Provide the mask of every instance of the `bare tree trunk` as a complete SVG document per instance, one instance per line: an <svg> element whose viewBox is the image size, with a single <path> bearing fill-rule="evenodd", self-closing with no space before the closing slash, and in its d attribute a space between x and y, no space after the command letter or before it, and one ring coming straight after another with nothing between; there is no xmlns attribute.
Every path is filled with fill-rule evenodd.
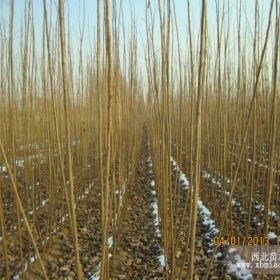
<svg viewBox="0 0 280 280"><path fill-rule="evenodd" d="M72 229L75 252L76 267L78 279L81 280L83 279L83 273L80 261L78 236L75 206L74 183L74 179L72 165L71 138L70 131L69 108L69 96L68 87L67 68L65 37L64 11L64 5L63 0L59 0L59 12L60 34L61 52L62 72L63 88L65 119L66 132L67 150L67 155L69 172L70 190L70 201L71 209Z"/></svg>
<svg viewBox="0 0 280 280"><path fill-rule="evenodd" d="M195 248L195 242L197 221L198 209L198 204L200 185L201 146L201 133L202 111L202 104L204 87L205 69L205 62L206 40L206 23L207 13L206 0L202 0L202 5L201 27L200 36L200 57L198 73L197 103L196 108L196 128L195 139L194 168L194 189L193 196L192 213L193 213L191 226L190 245L190 255L188 277L189 280L193 279L195 258L194 254Z"/></svg>

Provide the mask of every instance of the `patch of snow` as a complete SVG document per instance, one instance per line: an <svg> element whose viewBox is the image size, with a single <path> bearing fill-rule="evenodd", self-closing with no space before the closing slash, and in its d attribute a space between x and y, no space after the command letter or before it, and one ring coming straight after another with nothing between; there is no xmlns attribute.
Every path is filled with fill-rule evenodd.
<svg viewBox="0 0 280 280"><path fill-rule="evenodd" d="M97 270L92 276L91 274L90 280L100 280L100 274L101 264L101 260L96 268ZM109 249L112 247L113 243L113 238L114 237L110 236L108 238L108 243ZM110 257L111 259L112 255L110 252L108 255L109 259Z"/></svg>
<svg viewBox="0 0 280 280"><path fill-rule="evenodd" d="M184 189L188 189L189 186L189 182L185 174L181 172L180 177L181 184Z"/></svg>
<svg viewBox="0 0 280 280"><path fill-rule="evenodd" d="M279 215L275 214L277 213L269 209L268 214L268 215L274 219L274 220L278 220L279 217L277 216ZM265 210L265 206L257 201L255 202L258 203L255 207L256 210L263 211Z"/></svg>
<svg viewBox="0 0 280 280"><path fill-rule="evenodd" d="M24 160L22 159L17 159L16 161L16 165L19 167L24 167Z"/></svg>
<svg viewBox="0 0 280 280"><path fill-rule="evenodd" d="M159 237L161 236L159 228L159 222L158 207L158 203L156 198L155 201L151 204L153 209L153 213L155 216L154 220L154 224L156 228L156 232Z"/></svg>
<svg viewBox="0 0 280 280"><path fill-rule="evenodd" d="M222 252L218 252L215 256L215 258L221 258L223 256Z"/></svg>
<svg viewBox="0 0 280 280"><path fill-rule="evenodd" d="M264 209L264 205L260 204L256 205L255 208L256 210L260 210L263 211Z"/></svg>
<svg viewBox="0 0 280 280"><path fill-rule="evenodd" d="M203 173L203 178L207 179L211 179L211 175L207 172L204 170Z"/></svg>
<svg viewBox="0 0 280 280"><path fill-rule="evenodd" d="M109 236L108 240L108 244L109 248L111 248L113 244L113 237L111 236Z"/></svg>
<svg viewBox="0 0 280 280"><path fill-rule="evenodd" d="M0 172L6 172L7 170L6 166L7 165L3 164L1 165L0 166Z"/></svg>
<svg viewBox="0 0 280 280"><path fill-rule="evenodd" d="M211 214L211 213L207 207L205 206L204 205L202 201L200 200L198 201L198 205L200 212L200 214L206 216L210 216Z"/></svg>
<svg viewBox="0 0 280 280"><path fill-rule="evenodd" d="M28 266L34 262L37 258L36 254L35 256L30 257L29 261L25 261L24 266L23 272L26 272L28 268ZM21 279L20 275L22 274L22 270L21 272L12 277L12 280L16 280Z"/></svg>
<svg viewBox="0 0 280 280"><path fill-rule="evenodd" d="M211 211L204 205L202 200L200 198L198 202L198 207L199 213L202 219L202 222L205 227L207 227L207 232L205 235L208 241L209 249L208 251L211 252L212 250L213 244L212 237L220 232L219 231L219 230L215 223L215 222L211 217ZM186 175L181 171L180 167L174 159L175 158L171 157L171 161L173 165L175 165L180 171L180 175L181 173L180 179L183 183L182 184L182 186L187 186L188 189L189 185L189 182ZM204 176L208 178L206 179L211 179L211 175L205 171L204 170L203 175ZM183 185L184 182L185 185Z"/></svg>
<svg viewBox="0 0 280 280"><path fill-rule="evenodd" d="M219 233L219 229L216 225L214 220L212 219L211 218L211 211L204 205L202 200L200 198L198 202L199 213L202 218L202 222L204 226L208 227L208 230L205 236L208 242L209 250L208 248L208 253L211 253L213 250L213 236ZM242 268L236 267L239 266L235 263L229 263L228 266L228 271L235 274L238 278L243 280L247 280L251 279L252 276L249 270L245 267L240 267ZM221 187L221 183L217 180L213 178L212 179L212 183L216 185L220 188ZM203 177L207 179L211 179L211 176L208 172L204 171L203 172ZM239 205L241 204L234 199L232 199L232 204L241 206ZM245 261L239 256L239 260L238 258L239 263L244 263L245 265ZM222 256L222 252L218 252L215 257L217 258ZM225 195L229 196L229 192L225 192ZM229 184L228 180L227 181Z"/></svg>
<svg viewBox="0 0 280 280"><path fill-rule="evenodd" d="M207 231L205 235L205 236L208 241L208 245L209 247L208 252L211 252L212 250L213 244L212 237L220 232L219 231L219 230L215 223L216 222L212 219L211 218L211 212L203 203L201 199L199 199L198 203L199 213L202 219L202 222L205 227L207 227Z"/></svg>
<svg viewBox="0 0 280 280"><path fill-rule="evenodd" d="M165 265L165 256L164 255L160 255L158 258L159 261L162 267L166 266Z"/></svg>
<svg viewBox="0 0 280 280"><path fill-rule="evenodd" d="M269 239L276 239L277 237L277 235L273 232L269 232L268 235Z"/></svg>
<svg viewBox="0 0 280 280"><path fill-rule="evenodd" d="M156 191L154 189L150 191L152 194L154 199L152 203L151 204L153 211L154 216L155 216L154 220L154 224L156 231L157 236L160 237L161 237L161 234L159 228L159 224L160 224L159 220L158 205L158 201L156 195ZM155 181L153 180L151 180L149 184L153 188L155 187ZM147 161L153 163L150 155ZM149 167L151 168L150 164ZM150 151L149 152L150 154Z"/></svg>
<svg viewBox="0 0 280 280"><path fill-rule="evenodd" d="M269 210L268 213L268 215L275 219L277 219L278 218L276 213L273 211Z"/></svg>
<svg viewBox="0 0 280 280"><path fill-rule="evenodd" d="M171 155L170 161L171 159L171 162L174 167L174 169L172 170L179 172L180 174L180 182L183 189L188 189L190 184L189 180L187 178L186 174L181 171L180 167L177 162L176 162L172 156Z"/></svg>

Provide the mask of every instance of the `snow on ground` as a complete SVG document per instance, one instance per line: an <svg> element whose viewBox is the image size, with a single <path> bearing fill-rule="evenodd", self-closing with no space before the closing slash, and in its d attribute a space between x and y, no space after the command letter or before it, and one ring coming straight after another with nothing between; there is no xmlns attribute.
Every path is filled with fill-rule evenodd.
<svg viewBox="0 0 280 280"><path fill-rule="evenodd" d="M267 164L260 163L257 161L254 162L255 164L255 165L259 166L257 167L268 169L269 167L269 165ZM248 161L251 165L253 162L253 161L251 158L247 157L247 163ZM276 168L276 171L273 167L273 171L276 173L280 174L280 170L277 170ZM231 152L228 153L231 154L235 156L236 157L237 157L239 156L235 153ZM268 159L264 159L267 161L268 161Z"/></svg>
<svg viewBox="0 0 280 280"><path fill-rule="evenodd" d="M205 238L208 244L208 253L212 253L214 245L213 241L213 237L219 233L219 229L216 224L215 220L211 218L211 211L204 205L202 200L199 197L198 205L199 211L199 215L201 216L203 225L208 228L205 234ZM238 255L237 263L233 263L229 262L228 265L228 272L234 274L237 278L241 280L248 280L252 278L250 271L242 264L246 262ZM221 187L221 182L214 178L207 172L203 170L203 177L209 180L216 186L219 188ZM175 170L182 173L181 169L173 158L171 156L172 165L175 166ZM222 257L222 253L218 252L214 258L218 258ZM236 200L232 200L232 204L237 204Z"/></svg>
<svg viewBox="0 0 280 280"><path fill-rule="evenodd" d="M238 206L241 212L241 214L245 214L248 212L241 207L241 203L234 198L232 198L232 205L234 206ZM255 209L260 211L264 211L265 207L263 204L256 201ZM278 215L273 211L269 209L268 214L272 219L277 220L279 219ZM221 182L214 178L212 178L212 180L211 180L213 184L218 186L221 187ZM204 171L203 172L203 177L209 180L211 179L211 175L208 172ZM232 183L232 180L226 177L225 178L225 179L228 184ZM229 197L230 193L226 191L224 192L227 197L228 195ZM257 225L260 226L264 223L258 222ZM257 218L255 216L254 218L254 222L257 222ZM275 238L270 238L270 237L268 238L273 239ZM271 236L273 236L272 234Z"/></svg>
<svg viewBox="0 0 280 280"><path fill-rule="evenodd" d="M152 179L149 183L152 189L151 192L154 198L154 200L151 205L153 210L153 214L155 215L154 222L155 227L156 229L156 233L158 237L161 237L161 234L159 228L159 220L158 207L158 203L156 195L156 191L154 189L155 185L155 181L153 180ZM98 265L97 270L91 277L90 280L98 280L100 279L100 275L101 261ZM153 166L152 159L150 155L146 161L149 168L148 174L153 174L152 168ZM165 258L163 253L162 255L158 256L158 259L161 264L161 266L165 266ZM113 239L111 235L108 239L108 245L110 249L113 243ZM150 145L148 142L149 150L149 154L150 152ZM120 192L120 199L122 199L122 195ZM119 191L118 190L115 192L119 194Z"/></svg>
<svg viewBox="0 0 280 280"><path fill-rule="evenodd" d="M165 256L164 255L160 255L158 258L162 267L166 266L165 265Z"/></svg>
<svg viewBox="0 0 280 280"><path fill-rule="evenodd" d="M211 218L211 212L203 203L201 199L199 199L198 203L199 213L202 219L202 222L205 227L207 227L207 233L205 233L205 238L207 241L209 247L208 249L208 253L212 252L213 250L214 243L213 242L213 237L219 233L219 230L215 222L216 221Z"/></svg>
<svg viewBox="0 0 280 280"><path fill-rule="evenodd" d="M126 190L126 180L127 182L126 178L122 186L122 187L117 186L117 191L116 189L115 194L117 194L119 196L119 200L120 210L122 210L124 201L124 198ZM117 225L118 221L118 214L116 211L115 216L115 222Z"/></svg>
<svg viewBox="0 0 280 280"><path fill-rule="evenodd" d="M45 207L46 203L50 200L47 199L43 199L45 200L42 200L41 205L36 207L36 210L38 210ZM32 215L33 214L33 210L31 210L30 212L29 210L29 215ZM23 220L24 219L20 220L23 221Z"/></svg>
<svg viewBox="0 0 280 280"><path fill-rule="evenodd" d="M221 183L217 180L214 178L212 178L210 174L204 170L203 173L203 178L210 180L211 180L212 184L215 186L220 188L221 187Z"/></svg>
<svg viewBox="0 0 280 280"><path fill-rule="evenodd" d="M126 178L123 184L120 188L118 186L117 189L115 192L118 196L119 194L120 206L122 208L124 200L124 198L126 190L126 184L127 180ZM100 261L96 268L95 267L96 272L94 272L90 278L90 280L98 280L100 279L101 261ZM113 245L113 237L111 234L108 238L108 248L110 249ZM116 220L118 219L118 215L116 212ZM109 258L113 257L111 256L113 255L109 253Z"/></svg>
<svg viewBox="0 0 280 280"><path fill-rule="evenodd" d="M248 212L241 207L241 203L234 198L232 198L232 205L235 206L239 207L241 214L245 214ZM264 211L265 208L264 205L256 201L257 205L256 204L255 209L260 211ZM274 220L278 220L278 218L277 214L273 211L269 210L268 214L269 214L270 218L271 216ZM203 177L209 180L211 179L211 176L208 172L204 171L203 172ZM221 182L214 178L212 178L212 180L211 180L214 185L218 183L219 188L221 186ZM259 227L260 226L264 223L258 222L257 221L257 217L254 217L253 219ZM232 181L232 180L226 177L225 179L228 184L233 182ZM230 192L224 191L226 192L224 192L227 197L230 195ZM270 236L274 236L271 234L269 237L271 239L275 239L270 237ZM272 232L271 232L271 233L275 234Z"/></svg>
<svg viewBox="0 0 280 280"><path fill-rule="evenodd" d="M269 232L268 235L269 239L272 240L277 238L277 235L273 232Z"/></svg>
<svg viewBox="0 0 280 280"><path fill-rule="evenodd" d="M24 272L26 272L30 264L32 264L37 258L37 256L33 256L28 260L30 261L25 261L24 266ZM17 280L21 279L20 275L23 273L21 272L16 275L12 277L12 280Z"/></svg>
<svg viewBox="0 0 280 280"><path fill-rule="evenodd" d="M90 280L99 280L100 278L101 262L102 261L100 261L97 267L97 271L94 273L93 274L90 278ZM113 243L113 238L114 237L110 236L108 238L108 245L109 249L112 247ZM113 255L109 254L109 258L113 257L111 256Z"/></svg>
<svg viewBox="0 0 280 280"><path fill-rule="evenodd" d="M205 235L205 237L208 243L209 247L208 253L209 251L210 253L213 249L213 236L219 233L219 230L215 222L211 217L211 213L209 209L204 205L202 200L200 199L199 198L198 205L199 214L201 217L203 222L202 222L205 227L207 227L207 232ZM190 185L189 181L187 178L186 174L182 172L180 167L173 157L171 157L171 161L174 168L173 170L179 172L180 174L180 179L181 185L183 189L188 189ZM210 176L210 173L205 175ZM218 181L218 185L221 185Z"/></svg>
<svg viewBox="0 0 280 280"><path fill-rule="evenodd" d="M16 280L20 279L20 276L22 273L27 271L29 265L33 263L37 258L36 254L29 259L29 261L25 261L24 267L24 271L23 272L21 271L16 275L12 277L12 280ZM56 233L61 227L64 223L69 215L67 214L66 214L62 217L61 217L57 223L57 227L52 231L52 234ZM78 197L78 200L82 200L86 197L93 185L95 180L93 180L93 182L88 185L90 186L86 187L84 194ZM41 207L39 207L39 208L43 208L48 200L48 199L41 201ZM47 236L46 239L47 242L51 236ZM1 242L2 238L0 235L0 240ZM30 211L29 214L32 212L31 215L34 212ZM43 245L45 244L44 240L43 242L42 241ZM23 222L23 219L21 219L21 222ZM7 235L9 235L8 233Z"/></svg>
<svg viewBox="0 0 280 280"><path fill-rule="evenodd" d="M158 202L155 189L155 182L156 181L152 180L148 183L151 187L151 193L153 198L153 202L151 204L153 211L154 217L154 224L156 231L156 235L161 238L161 233L159 228L160 224L160 221L158 207ZM164 267L166 266L165 257L163 249L161 249L162 253L159 257L158 255L158 259L162 267ZM149 156L147 160L147 163L149 167L149 174L153 174L152 166L153 166L152 160L151 156ZM150 154L150 145L148 142L149 154Z"/></svg>
<svg viewBox="0 0 280 280"><path fill-rule="evenodd" d="M19 167L24 167L24 160L22 159L17 159L16 161L16 165Z"/></svg>
<svg viewBox="0 0 280 280"><path fill-rule="evenodd" d="M178 164L171 155L170 161L171 160L172 165L174 166L173 170L180 173L180 182L183 189L188 189L190 184L188 179L187 178L186 174L182 172Z"/></svg>
<svg viewBox="0 0 280 280"><path fill-rule="evenodd" d="M16 166L20 167L24 167L24 160L22 159L16 159ZM7 172L7 168L5 164L0 164L0 172Z"/></svg>
<svg viewBox="0 0 280 280"><path fill-rule="evenodd" d="M156 233L158 237L161 237L161 234L159 228L159 224L160 226L159 222L158 207L158 202L156 198L155 199L152 203L153 213L155 216L154 221L154 225L156 229Z"/></svg>
<svg viewBox="0 0 280 280"><path fill-rule="evenodd" d="M237 278L243 280L252 279L252 276L249 269L247 268L246 267L245 261L239 256L241 255L237 255L234 262L229 261L228 264L228 271L236 275ZM242 213L246 213L246 212L241 206L240 202L239 202L234 198L232 198L232 205L238 206L241 212ZM256 201L257 205L256 204L255 209L260 211L264 211L265 208L264 205ZM272 231L268 233L269 240L277 239L277 235L273 232ZM274 219L277 220L278 218L277 214L273 211L269 210L268 214ZM254 222L260 227L263 223L259 221L258 217L254 217ZM204 178L211 179L211 175L205 171L204 174ZM226 178L226 182L228 183L232 183L231 179ZM212 179L212 183L214 184L219 181L215 180L217 179ZM230 193L225 191L225 195L229 197Z"/></svg>
<svg viewBox="0 0 280 280"><path fill-rule="evenodd" d="M206 180L211 180L212 184L218 188L219 189L221 188L222 184L218 179L214 177L209 173L205 170L203 170L203 178L208 179ZM241 207L241 203L234 198L233 197L231 202L233 206L237 206L243 215L244 214L247 212ZM230 184L232 182L229 178L225 177L225 180L227 184ZM226 191L224 191L224 195L228 197L230 194L230 192Z"/></svg>
<svg viewBox="0 0 280 280"><path fill-rule="evenodd" d="M278 215L276 214L277 213L269 209L268 214L272 219L277 220L279 219ZM264 211L265 207L263 204L257 201L256 200L257 206L256 204L255 209L260 211Z"/></svg>
<svg viewBox="0 0 280 280"><path fill-rule="evenodd" d="M155 181L153 180L152 179L149 183L149 184L153 190L151 192L154 199L151 205L152 205L153 213L155 217L154 220L154 225L156 229L156 233L158 237L161 237L161 234L159 228L159 220L158 205L158 201L156 195L156 191L154 189L155 185ZM150 156L147 161L147 163L150 169L151 172L152 170L151 171L152 166L152 160ZM152 173L150 172L149 172L150 174Z"/></svg>
<svg viewBox="0 0 280 280"><path fill-rule="evenodd" d="M1 164L3 165L0 165L0 172L6 172L7 170L7 168L5 164Z"/></svg>

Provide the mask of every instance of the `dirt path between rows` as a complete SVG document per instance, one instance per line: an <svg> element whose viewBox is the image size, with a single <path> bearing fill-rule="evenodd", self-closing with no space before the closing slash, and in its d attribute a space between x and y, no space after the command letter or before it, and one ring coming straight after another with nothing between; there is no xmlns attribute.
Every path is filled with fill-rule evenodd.
<svg viewBox="0 0 280 280"><path fill-rule="evenodd" d="M153 182L153 176L150 171L151 167L148 162L149 156L147 143L145 145L139 159L134 185L134 189L131 193L128 205L127 214L125 219L122 223L116 250L116 255L111 266L111 279L123 279L127 280L146 279L164 279L163 274L163 268L160 261L162 253L161 248L161 239L156 224L155 204L156 200Z"/></svg>

